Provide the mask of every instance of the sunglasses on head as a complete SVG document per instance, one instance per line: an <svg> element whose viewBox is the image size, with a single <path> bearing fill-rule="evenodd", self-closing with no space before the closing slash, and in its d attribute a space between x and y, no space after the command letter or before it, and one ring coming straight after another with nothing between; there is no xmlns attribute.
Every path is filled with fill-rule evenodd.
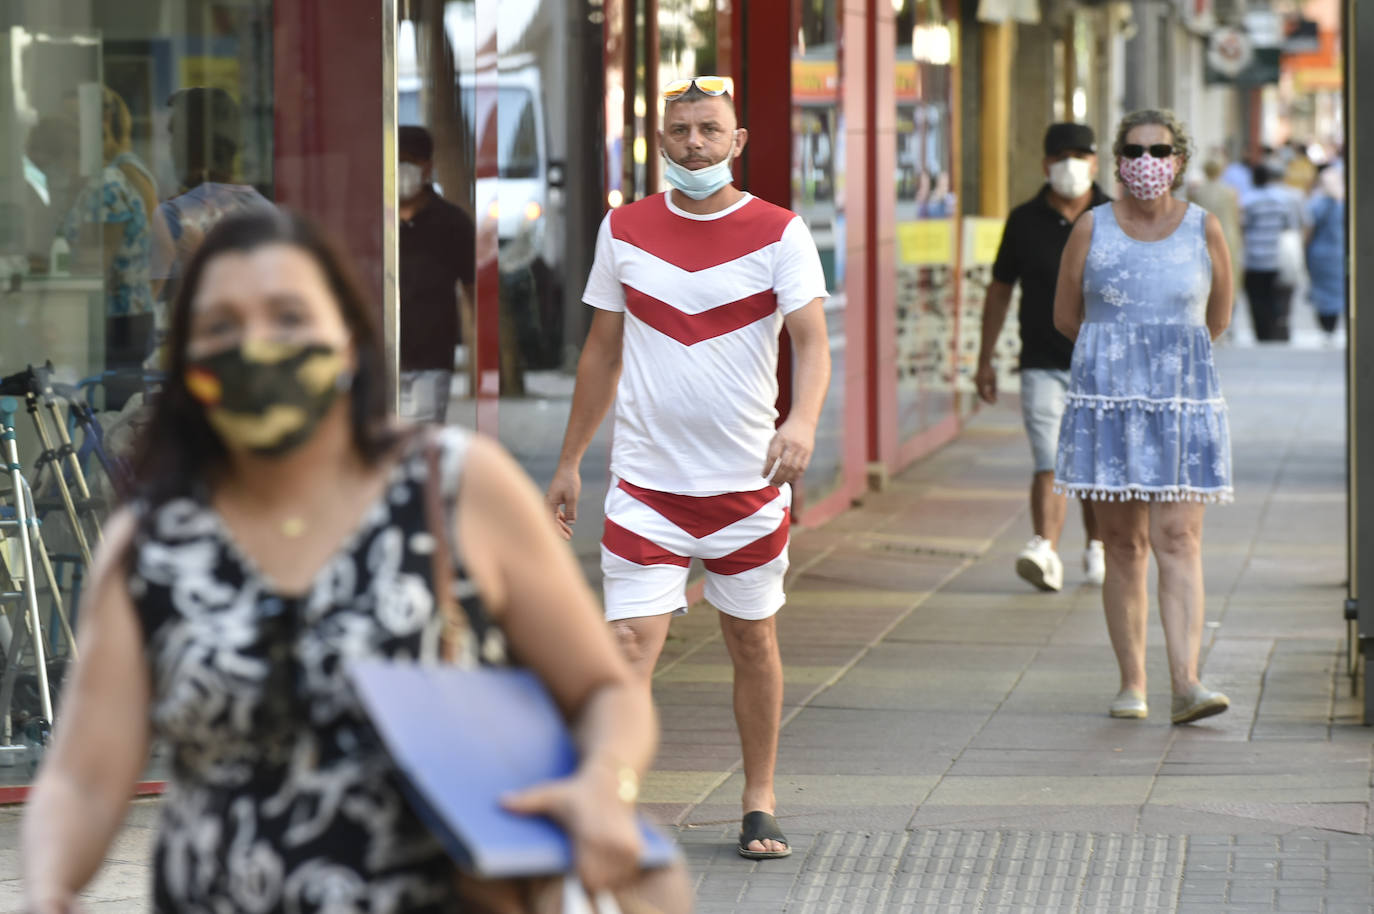
<svg viewBox="0 0 1374 914"><path fill-rule="evenodd" d="M1154 158L1160 159L1167 158L1175 154L1176 150L1171 144L1154 144L1147 146L1139 144L1127 144L1122 147L1121 153L1123 157L1134 159L1139 158L1147 153Z"/></svg>
<svg viewBox="0 0 1374 914"><path fill-rule="evenodd" d="M662 98L666 101L673 101L685 94L694 86L705 95L715 97L723 95L733 95L733 80L729 77L709 75L673 81L665 86L662 92Z"/></svg>

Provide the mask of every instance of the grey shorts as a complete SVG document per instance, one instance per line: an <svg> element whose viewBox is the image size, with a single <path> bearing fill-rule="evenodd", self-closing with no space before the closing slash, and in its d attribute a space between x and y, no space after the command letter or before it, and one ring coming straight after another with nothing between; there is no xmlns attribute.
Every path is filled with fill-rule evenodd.
<svg viewBox="0 0 1374 914"><path fill-rule="evenodd" d="M1066 396L1070 381L1070 372L1066 370L1028 369L1021 372L1021 403L1024 423L1030 443L1035 472L1054 472L1060 427L1065 408Z"/></svg>

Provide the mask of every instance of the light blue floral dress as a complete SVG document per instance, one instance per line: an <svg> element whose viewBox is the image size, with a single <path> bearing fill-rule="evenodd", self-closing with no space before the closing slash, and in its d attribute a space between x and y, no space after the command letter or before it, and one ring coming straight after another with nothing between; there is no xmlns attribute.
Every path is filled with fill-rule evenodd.
<svg viewBox="0 0 1374 914"><path fill-rule="evenodd" d="M105 164L99 176L88 183L61 224L58 232L75 249L83 225L117 224L121 226L119 245L114 253L107 280L106 307L108 317L151 313L154 304L149 282L151 245L149 219L142 199L120 166L128 160L146 174L146 169L126 153Z"/></svg>
<svg viewBox="0 0 1374 914"><path fill-rule="evenodd" d="M1058 490L1073 496L1101 500L1119 500L1231 502L1233 495L1227 410L1214 364L1211 338L1204 320L1213 277L1205 234L1206 211L1191 203L1181 224L1169 237L1152 243L1132 239L1118 226L1111 203L1094 208L1091 244L1084 270L1085 319L1076 341L1057 456L1056 481Z"/></svg>

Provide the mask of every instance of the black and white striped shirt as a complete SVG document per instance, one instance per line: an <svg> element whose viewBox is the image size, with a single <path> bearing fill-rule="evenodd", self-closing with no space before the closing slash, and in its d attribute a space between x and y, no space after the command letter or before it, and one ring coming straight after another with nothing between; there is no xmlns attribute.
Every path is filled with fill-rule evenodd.
<svg viewBox="0 0 1374 914"><path fill-rule="evenodd" d="M1279 267L1279 237L1283 231L1301 228L1300 201L1296 192L1286 186L1272 184L1253 190L1244 197L1242 223L1245 247L1245 269L1253 271L1277 271Z"/></svg>

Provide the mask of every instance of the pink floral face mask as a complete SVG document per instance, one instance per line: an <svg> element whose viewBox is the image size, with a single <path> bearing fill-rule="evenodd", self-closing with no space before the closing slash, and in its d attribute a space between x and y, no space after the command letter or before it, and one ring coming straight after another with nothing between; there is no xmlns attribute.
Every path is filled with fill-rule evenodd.
<svg viewBox="0 0 1374 914"><path fill-rule="evenodd" d="M1160 159L1147 153L1136 158L1121 157L1118 161L1120 175L1124 184L1131 195L1139 200L1153 200L1163 195L1171 190L1176 174L1176 160L1173 155Z"/></svg>

